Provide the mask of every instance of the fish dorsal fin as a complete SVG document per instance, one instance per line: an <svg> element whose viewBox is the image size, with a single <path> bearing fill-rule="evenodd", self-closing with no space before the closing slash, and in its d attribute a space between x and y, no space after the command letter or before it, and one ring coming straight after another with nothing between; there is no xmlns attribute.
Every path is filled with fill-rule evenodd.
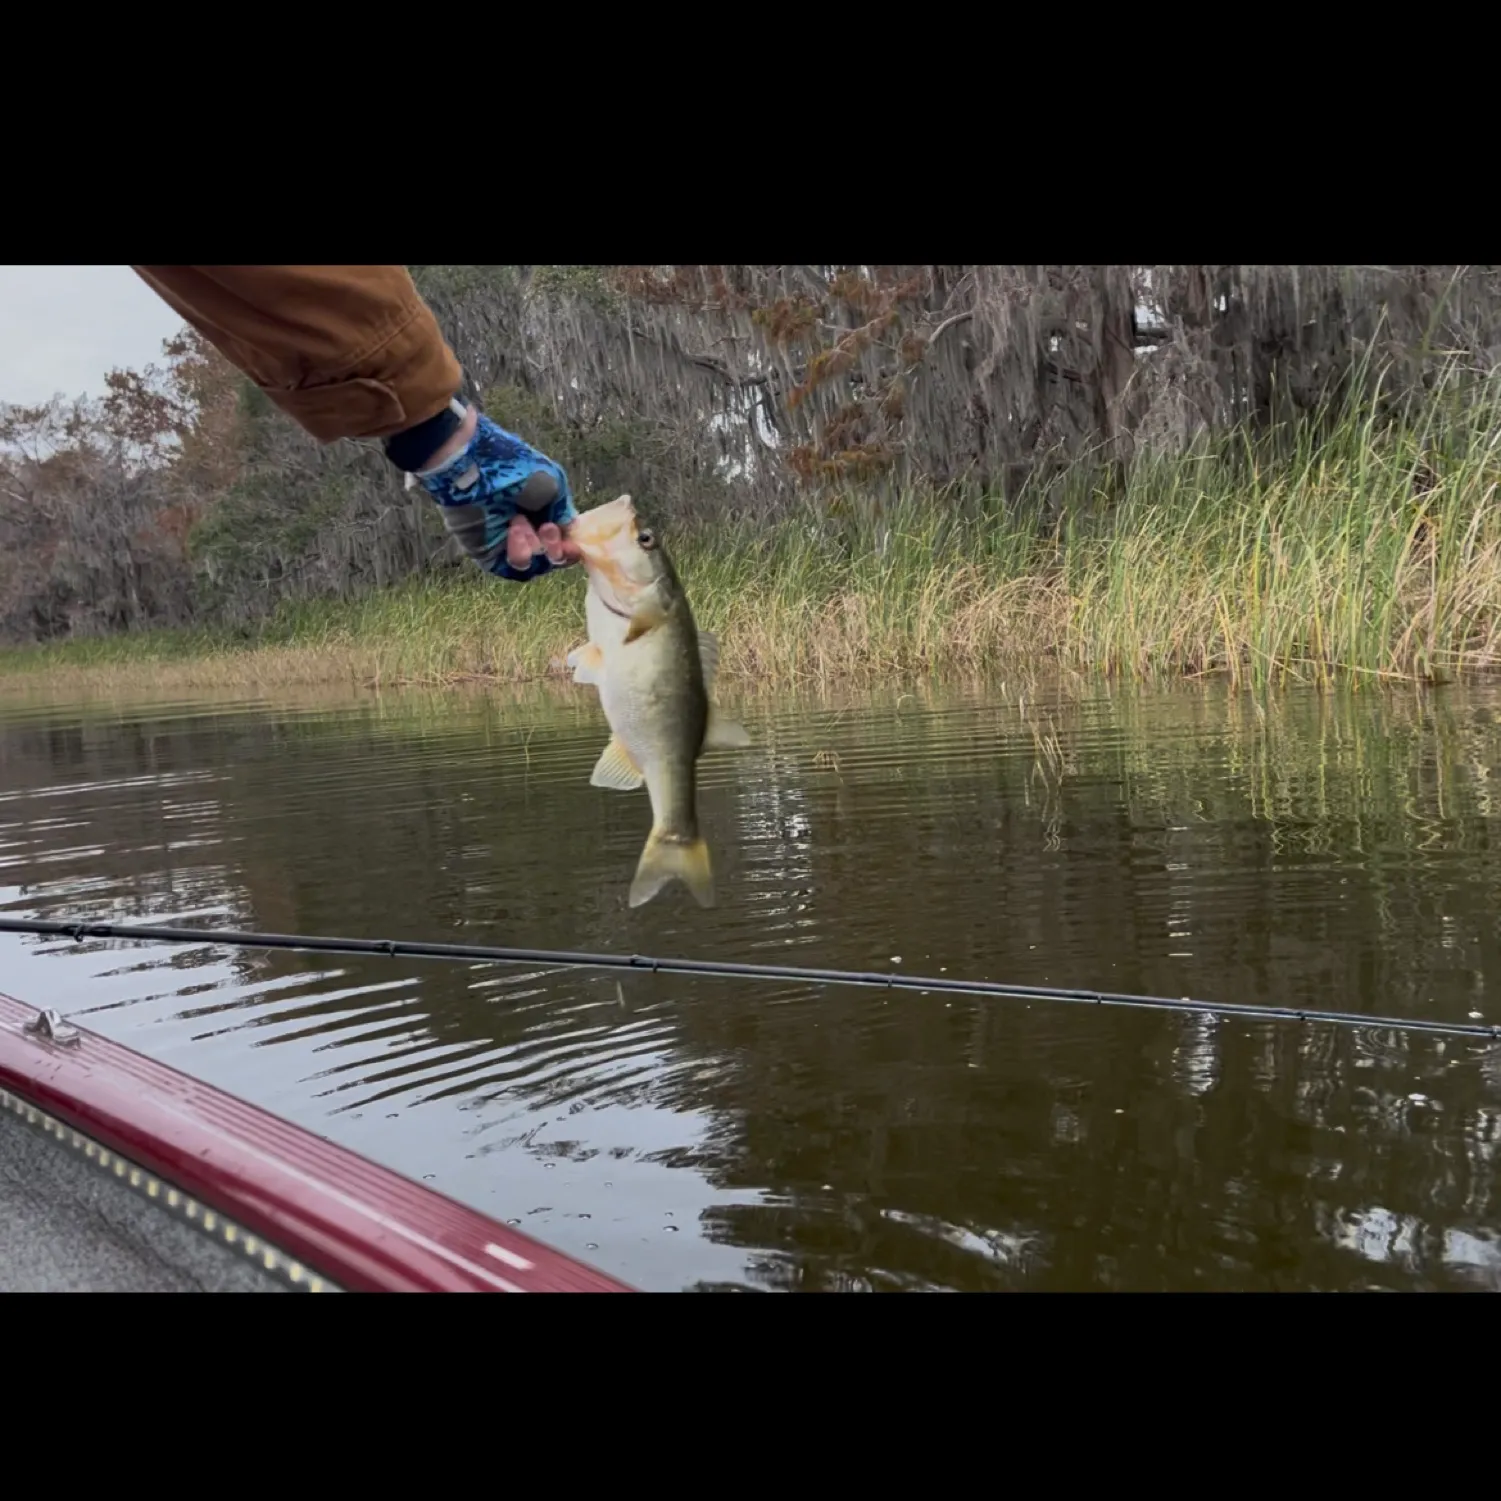
<svg viewBox="0 0 1501 1501"><path fill-rule="evenodd" d="M704 685L706 690L710 688L717 672L719 651L717 640L713 634L699 629L698 636L698 644Z"/></svg>
<svg viewBox="0 0 1501 1501"><path fill-rule="evenodd" d="M614 790L631 791L643 786L644 777L617 736L612 736L596 763L590 780L592 786Z"/></svg>
<svg viewBox="0 0 1501 1501"><path fill-rule="evenodd" d="M739 722L725 715L715 706L711 704L703 744L703 750L746 748L752 743L749 734Z"/></svg>
<svg viewBox="0 0 1501 1501"><path fill-rule="evenodd" d="M591 641L571 651L566 658L566 665L573 669L573 682L588 685L598 685L601 680L603 664L603 655L600 647Z"/></svg>

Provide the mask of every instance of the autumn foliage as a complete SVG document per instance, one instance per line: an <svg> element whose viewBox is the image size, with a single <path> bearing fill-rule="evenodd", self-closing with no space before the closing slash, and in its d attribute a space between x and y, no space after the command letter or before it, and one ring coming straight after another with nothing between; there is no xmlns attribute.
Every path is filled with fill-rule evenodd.
<svg viewBox="0 0 1501 1501"><path fill-rule="evenodd" d="M1097 462L1116 474L1148 455L1181 452L1237 423L1266 429L1341 396L1355 379L1378 381L1388 403L1426 385L1440 357L1488 370L1501 346L1501 274L1487 266L610 266L419 266L411 268L465 366L469 395L566 465L582 502L628 488L680 527L708 525L727 512L772 523L793 500L820 505L850 495L877 507L893 491L982 489L1009 495L1060 465ZM145 371L112 371L99 398L0 409L0 634L21 641L192 622L251 623L284 600L347 597L459 563L426 497L403 489L372 444L316 445L201 340L185 331Z"/></svg>

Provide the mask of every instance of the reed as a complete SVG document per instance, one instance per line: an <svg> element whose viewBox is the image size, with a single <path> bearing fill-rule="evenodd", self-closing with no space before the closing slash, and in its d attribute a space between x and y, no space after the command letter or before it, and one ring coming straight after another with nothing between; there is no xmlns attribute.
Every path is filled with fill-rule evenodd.
<svg viewBox="0 0 1501 1501"><path fill-rule="evenodd" d="M740 521L668 537L700 623L720 635L724 676L773 688L864 684L909 676L1023 674L1044 664L1141 680L1166 675L1223 673L1238 681L1406 678L1434 682L1495 668L1501 660L1501 379L1452 371L1402 411L1354 406L1257 437L1234 433L1173 457L1140 456L1124 478L1086 460L1007 501L913 493L884 502L857 493L762 524ZM207 687L312 684L398 685L564 678L563 656L583 638L583 579L577 570L522 587L496 583L466 568L359 598L286 607L249 636L212 629L69 641L0 653L0 685Z"/></svg>

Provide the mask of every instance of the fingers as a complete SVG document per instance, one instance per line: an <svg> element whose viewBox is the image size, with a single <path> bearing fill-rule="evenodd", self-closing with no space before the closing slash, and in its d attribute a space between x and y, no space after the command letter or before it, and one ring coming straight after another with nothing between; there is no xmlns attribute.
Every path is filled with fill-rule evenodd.
<svg viewBox="0 0 1501 1501"><path fill-rule="evenodd" d="M523 516L519 514L511 520L507 533L506 546L507 560L511 567L523 572L531 563L536 553L543 550L533 525Z"/></svg>
<svg viewBox="0 0 1501 1501"><path fill-rule="evenodd" d="M578 545L567 538L557 524L549 522L544 524L540 529L538 535L550 561L556 565L577 562L581 559L581 550Z"/></svg>
<svg viewBox="0 0 1501 1501"><path fill-rule="evenodd" d="M581 554L577 545L564 538L559 527L553 522L544 523L539 530L524 516L519 514L512 519L508 530L506 547L508 564L519 572L525 570L538 553L545 553L551 563L558 566L579 561Z"/></svg>

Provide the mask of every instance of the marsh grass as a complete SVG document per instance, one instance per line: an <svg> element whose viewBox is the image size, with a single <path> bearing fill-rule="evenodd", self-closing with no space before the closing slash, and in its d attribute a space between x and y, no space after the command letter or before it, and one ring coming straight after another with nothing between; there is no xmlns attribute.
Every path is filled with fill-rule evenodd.
<svg viewBox="0 0 1501 1501"><path fill-rule="evenodd" d="M1086 461L1009 502L912 493L889 503L852 495L816 513L811 505L760 525L741 520L677 535L669 543L701 624L721 637L721 673L747 687L854 686L913 676L1025 675L1042 666L1128 678L1222 674L1237 682L1397 679L1443 681L1501 663L1501 377L1475 378L1451 367L1419 403L1391 413L1356 406L1259 437L1230 434L1175 457L1140 456L1125 480ZM583 638L583 580L578 571L521 588L497 584L467 569L365 596L284 608L253 636L206 629L70 641L0 653L0 682L177 688L335 684L366 686L563 679L563 656Z"/></svg>

